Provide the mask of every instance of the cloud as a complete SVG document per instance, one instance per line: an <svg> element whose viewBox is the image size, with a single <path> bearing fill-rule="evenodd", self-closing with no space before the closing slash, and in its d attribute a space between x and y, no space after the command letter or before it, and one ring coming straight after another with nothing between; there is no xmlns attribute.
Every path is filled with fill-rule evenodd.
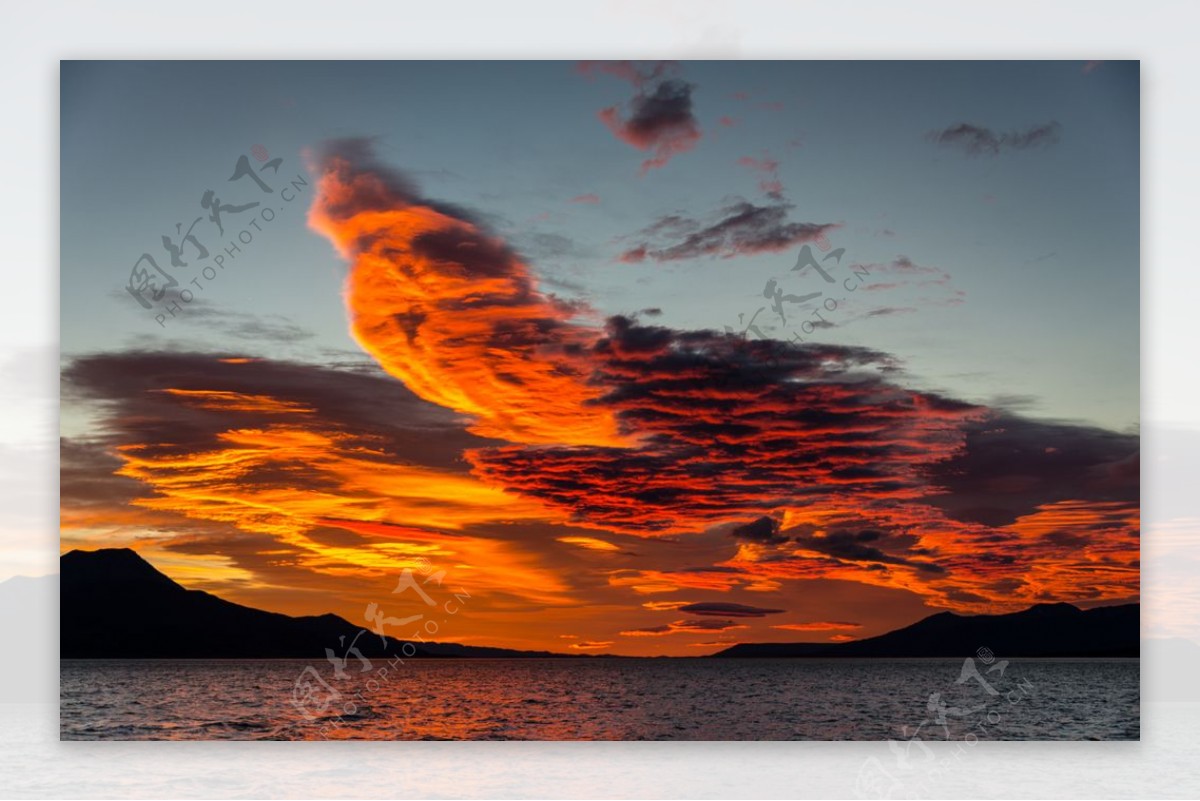
<svg viewBox="0 0 1200 801"><path fill-rule="evenodd" d="M681 607L693 602L685 601L650 601L642 604L643 607L649 609L657 611L670 610L677 610Z"/></svg>
<svg viewBox="0 0 1200 801"><path fill-rule="evenodd" d="M741 629L748 627L730 620L708 619L676 620L670 624L620 631L621 636L631 637L664 636L676 634L700 634Z"/></svg>
<svg viewBox="0 0 1200 801"><path fill-rule="evenodd" d="M588 193L573 197L569 201L570 203L581 204L599 204L601 201L600 195L593 193Z"/></svg>
<svg viewBox="0 0 1200 801"><path fill-rule="evenodd" d="M737 163L760 175L759 188L767 199L759 204L738 197L701 221L678 212L660 217L635 235L641 242L625 250L617 259L625 263L637 263L650 259L662 262L707 256L724 258L782 251L811 240L825 247L826 234L841 226L831 223L792 222L788 218L795 205L785 199L783 185L779 177L779 162L765 153L761 158L748 156L740 158Z"/></svg>
<svg viewBox="0 0 1200 801"><path fill-rule="evenodd" d="M473 479L460 457L463 449L489 443L465 431L453 412L423 402L387 375L285 361L178 352L128 352L77 357L63 369L63 398L99 413L89 439L62 441L62 518L64 543L81 531L155 540L158 548L228 554L266 586L305 586L316 575L382 575L423 557L453 559L457 565L472 565L477 588L551 601L566 585L507 543L462 533L465 528L497 520L544 517L544 512ZM270 580L284 561L288 580Z"/></svg>
<svg viewBox="0 0 1200 801"><path fill-rule="evenodd" d="M1056 144L1060 138L1062 126L1057 122L1052 122L1031 127L1023 131L1015 131L1007 133L996 133L990 129L965 123L961 123L938 131L932 131L927 134L927 139L941 146L961 150L970 156L985 155L997 155L1002 152L1028 149Z"/></svg>
<svg viewBox="0 0 1200 801"><path fill-rule="evenodd" d="M947 461L931 467L930 480L940 489L928 499L954 519L996 527L1009 525L1047 505L1081 498L1102 502L1137 504L1140 494L1140 441L1136 435L1114 432L1090 426L1061 422L1032 420L1000 409L987 417L965 425L963 448Z"/></svg>
<svg viewBox="0 0 1200 801"><path fill-rule="evenodd" d="M597 650L607 648L613 645L613 641L590 641L590 640L577 643L572 643L569 647L576 650Z"/></svg>
<svg viewBox="0 0 1200 801"><path fill-rule="evenodd" d="M620 547L607 541L591 537L573 536L568 536L564 537L558 537L557 541L567 544L574 545L589 550L612 552L621 551Z"/></svg>
<svg viewBox="0 0 1200 801"><path fill-rule="evenodd" d="M467 453L479 476L564 510L576 524L641 535L700 530L715 523L759 516L836 492L854 492L860 497L908 497L924 485L921 465L947 458L958 446L957 422L982 410L955 400L904 389L886 379L890 362L883 354L860 348L793 344L767 340L749 341L710 332L678 332L617 317L609 320L608 335L592 346L593 382L609 390L594 403L611 410L632 443L624 448L497 446Z"/></svg>
<svg viewBox="0 0 1200 801"><path fill-rule="evenodd" d="M201 298L196 298L188 307L188 313L179 317L180 321L190 325L202 326L217 336L234 340L261 343L265 341L286 344L298 343L312 338L314 334L281 315L256 315L222 309Z"/></svg>
<svg viewBox="0 0 1200 801"><path fill-rule="evenodd" d="M590 78L603 74L611 75L625 81L638 88L660 79L670 71L676 68L677 63L672 61L655 61L641 62L626 60L616 61L579 61L576 65L576 71Z"/></svg>
<svg viewBox="0 0 1200 801"><path fill-rule="evenodd" d="M468 211L425 198L402 175L377 166L361 141L322 150L313 225L328 236L350 264L345 298L354 336L379 365L298 363L238 352L132 352L78 357L64 369L63 398L97 415L92 438L63 442L64 542L106 526L124 537L165 542L176 556L229 558L263 594L294 586L315 594L334 577L379 576L424 557L469 568L473 595L496 597L499 610L567 608L578 601L627 602L639 616L643 597L677 593L688 601L648 601L645 609L726 620L783 613L786 587L844 585L961 611L1057 599L1125 598L1136 592L1138 573L1137 438L1055 421L1034 421L909 386L892 356L869 348L750 340L709 331L681 331L617 315L601 323L593 310L549 297L521 257ZM945 273L901 257L879 269L896 282L941 285ZM683 238L694 223L678 214L653 225L655 236ZM636 554L612 551L622 534L643 537ZM805 608L826 620L862 612Z"/></svg>
<svg viewBox="0 0 1200 801"><path fill-rule="evenodd" d="M578 68L581 73L591 75L600 72L614 75L632 84L637 91L623 109L617 105L604 108L599 113L600 119L618 139L640 150L653 152L653 156L642 163L641 173L664 166L675 156L693 149L701 138L700 125L693 112L692 92L695 86L684 81L665 77L676 66L669 62L659 62L648 66L626 61L622 62L581 62Z"/></svg>
<svg viewBox="0 0 1200 801"><path fill-rule="evenodd" d="M809 535L799 534L793 538L795 543L805 550L834 557L845 561L900 565L911 567L923 572L937 574L946 573L945 568L927 561L916 560L897 554L895 550L906 550L916 546L917 538L910 535L890 535L878 530L867 529L859 531L838 530Z"/></svg>
<svg viewBox="0 0 1200 801"><path fill-rule="evenodd" d="M510 248L464 211L421 198L407 178L376 163L364 140L330 142L317 157L313 168L321 175L309 219L310 226L331 239L351 266L344 294L355 340L387 370L421 398L471 416L473 432L514 442L613 445L621 442L612 414L589 403L600 394L579 377L587 367L573 355L586 346L590 334L571 323L575 308L541 292L531 271Z"/></svg>
<svg viewBox="0 0 1200 801"><path fill-rule="evenodd" d="M777 544L789 541L787 536L779 536L780 526L780 521L774 518L763 516L752 522L733 528L730 532L730 536L740 539L771 544Z"/></svg>
<svg viewBox="0 0 1200 801"><path fill-rule="evenodd" d="M1127 591L1136 574L1136 505L1119 497L1131 474L1129 453L1090 462L1077 480L1040 495L1025 475L1003 476L1005 456L972 454L968 440L997 425L996 411L939 394L909 389L892 357L867 348L754 340L704 331L679 331L616 315L599 327L593 311L546 296L523 261L469 214L420 197L402 177L376 174L369 156L353 145L325 158L313 215L314 227L330 236L351 263L347 300L355 335L366 350L421 398L464 415L468 434L487 440L462 451L473 479L547 519L589 530L665 539L711 531L736 551L721 561L681 568L652 564L606 572L607 586L644 595L679 591L776 591L784 581L824 578L898 588L958 608L997 599L996 582L1023 576L1022 599L1050 591L1066 598ZM763 234L788 225L775 202L766 206L743 204L715 222L701 223L681 214L663 216L645 230L644 258L673 258L759 248L830 227L817 225L773 237ZM945 287L949 276L902 256L878 268L896 283ZM997 487L1008 488L1006 514L980 520L979 501ZM1039 460L1089 441L1059 425L1053 452L1038 448Z"/></svg>
<svg viewBox="0 0 1200 801"><path fill-rule="evenodd" d="M758 607L736 603L718 602L703 602L689 604L679 607L678 611L701 616L718 616L738 618L757 618L782 613L786 610L779 609Z"/></svg>
<svg viewBox="0 0 1200 801"><path fill-rule="evenodd" d="M794 207L791 203L774 198L768 203L760 204L739 200L722 208L713 218L706 222L677 215L666 215L638 233L645 241L625 251L618 259L631 264L648 259L663 262L703 257L731 258L737 256L783 251L801 243L815 241L839 227L832 223L788 222L787 218Z"/></svg>
<svg viewBox="0 0 1200 801"><path fill-rule="evenodd" d="M819 622L799 623L791 623L772 625L771 628L775 629L793 631L802 631L806 632L817 631L821 632L847 630L861 628L861 624L849 622L829 621L817 621Z"/></svg>
<svg viewBox="0 0 1200 801"><path fill-rule="evenodd" d="M777 200L782 199L783 193L783 186L779 178L779 162L767 155L762 158L758 158L746 156L738 159L738 164L746 167L761 175L759 187L767 196Z"/></svg>

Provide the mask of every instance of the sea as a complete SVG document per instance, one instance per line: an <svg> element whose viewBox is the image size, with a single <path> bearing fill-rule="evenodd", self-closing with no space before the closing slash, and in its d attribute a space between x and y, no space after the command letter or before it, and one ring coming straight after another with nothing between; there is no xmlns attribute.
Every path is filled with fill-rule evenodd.
<svg viewBox="0 0 1200 801"><path fill-rule="evenodd" d="M556 659L251 660L65 660L61 661L60 734L62 740L886 740L908 744L945 740L1138 740L1140 736L1139 660L1135 659L796 659L632 658L587 657Z"/></svg>

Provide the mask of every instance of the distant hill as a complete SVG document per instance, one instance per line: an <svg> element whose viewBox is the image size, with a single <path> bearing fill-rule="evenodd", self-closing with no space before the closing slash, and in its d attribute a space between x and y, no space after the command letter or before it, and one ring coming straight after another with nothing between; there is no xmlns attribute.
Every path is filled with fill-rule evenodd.
<svg viewBox="0 0 1200 801"><path fill-rule="evenodd" d="M263 611L226 601L203 591L184 589L129 549L105 549L93 551L72 551L60 557L60 658L324 658L327 647L341 655L362 628L336 615L297 617ZM573 655L463 645L454 643L415 643L417 657L540 657ZM399 655L402 641L390 640L386 644L372 631L358 638L356 645L366 657Z"/></svg>
<svg viewBox="0 0 1200 801"><path fill-rule="evenodd" d="M71 551L60 558L60 656L67 658L324 658L326 647L340 654L363 628L333 614L298 618L251 608L180 586L129 549L104 549L93 551ZM881 658L969 656L985 646L1001 657L1139 657L1139 605L1133 604L1082 610L1068 604L1040 604L1022 612L1004 615L962 616L948 612L932 615L910 626L877 637L844 643L740 643L710 658L819 657L858 657ZM589 657L582 655L440 643L415 643L417 657L504 658ZM382 639L369 630L355 644L368 658L398 654L402 642Z"/></svg>
<svg viewBox="0 0 1200 801"><path fill-rule="evenodd" d="M717 653L713 657L858 657L881 658L930 657L967 657L985 646L1001 657L1139 657L1140 605L1130 604L1082 610L1070 604L1038 604L1022 612L1000 615L964 616L949 612L935 614L905 628L872 638L837 644L805 643L773 643L739 644Z"/></svg>

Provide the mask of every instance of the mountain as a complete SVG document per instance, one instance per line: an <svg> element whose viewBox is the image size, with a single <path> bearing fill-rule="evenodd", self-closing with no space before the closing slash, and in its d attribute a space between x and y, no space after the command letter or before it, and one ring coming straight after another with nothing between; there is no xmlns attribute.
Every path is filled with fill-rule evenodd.
<svg viewBox="0 0 1200 801"><path fill-rule="evenodd" d="M60 557L60 656L67 658L324 658L326 647L341 656L352 641L367 658L399 655L402 641L385 641L370 631L354 640L363 628L333 614L293 617L239 605L198 590L186 590L127 548L70 552ZM983 646L1001 657L1137 657L1139 653L1139 605L1131 604L1082 610L1068 604L1041 604L1014 614L962 616L946 611L884 635L846 643L740 643L712 657L858 657L881 658L970 656ZM455 643L415 643L417 657L510 658L585 656L465 645Z"/></svg>
<svg viewBox="0 0 1200 801"><path fill-rule="evenodd" d="M717 653L714 657L860 657L879 658L932 657L966 657L985 647L1003 658L1024 657L1139 657L1140 604L1099 607L1085 611L1066 603L1036 605L1022 612L1000 615L964 616L948 612L933 615L905 628L872 638L837 644L803 643L773 643L739 644Z"/></svg>
<svg viewBox="0 0 1200 801"><path fill-rule="evenodd" d="M184 589L129 549L104 549L93 551L72 551L60 557L60 658L324 658L326 647L341 655L363 628L334 615L292 617L235 604L202 591ZM417 657L543 657L567 655L445 643L415 643ZM354 643L367 658L399 655L402 641L382 639L369 630Z"/></svg>

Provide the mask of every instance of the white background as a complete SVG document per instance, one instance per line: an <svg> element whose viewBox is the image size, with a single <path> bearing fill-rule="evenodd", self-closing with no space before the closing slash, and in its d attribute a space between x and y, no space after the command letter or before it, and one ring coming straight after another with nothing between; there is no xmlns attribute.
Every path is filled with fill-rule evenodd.
<svg viewBox="0 0 1200 801"><path fill-rule="evenodd" d="M0 532L0 559L33 575L54 571L57 560L58 60L84 58L735 58L780 59L998 58L1141 59L1143 98L1143 606L1145 634L1200 639L1196 544L1200 542L1199 457L1192 443L1200 442L1196 256L1200 75L1195 2L1014 2L969 5L962 2L637 2L337 3L208 0L198 3L132 2L78 5L59 1L8 7L0 24L2 169L0 187L3 274L0 301L0 508L31 510ZM32 621L44 636L0 646L11 683L0 697L28 702L0 704L0 797L856 797L864 759L894 765L884 744L792 743L58 743L57 738L57 599L49 593L36 608L0 611ZM1200 708L1196 664L1173 655L1187 652L1149 645L1143 655L1143 741L1139 743L983 743L970 747L945 745L936 771L895 790L902 797L1200 797Z"/></svg>

